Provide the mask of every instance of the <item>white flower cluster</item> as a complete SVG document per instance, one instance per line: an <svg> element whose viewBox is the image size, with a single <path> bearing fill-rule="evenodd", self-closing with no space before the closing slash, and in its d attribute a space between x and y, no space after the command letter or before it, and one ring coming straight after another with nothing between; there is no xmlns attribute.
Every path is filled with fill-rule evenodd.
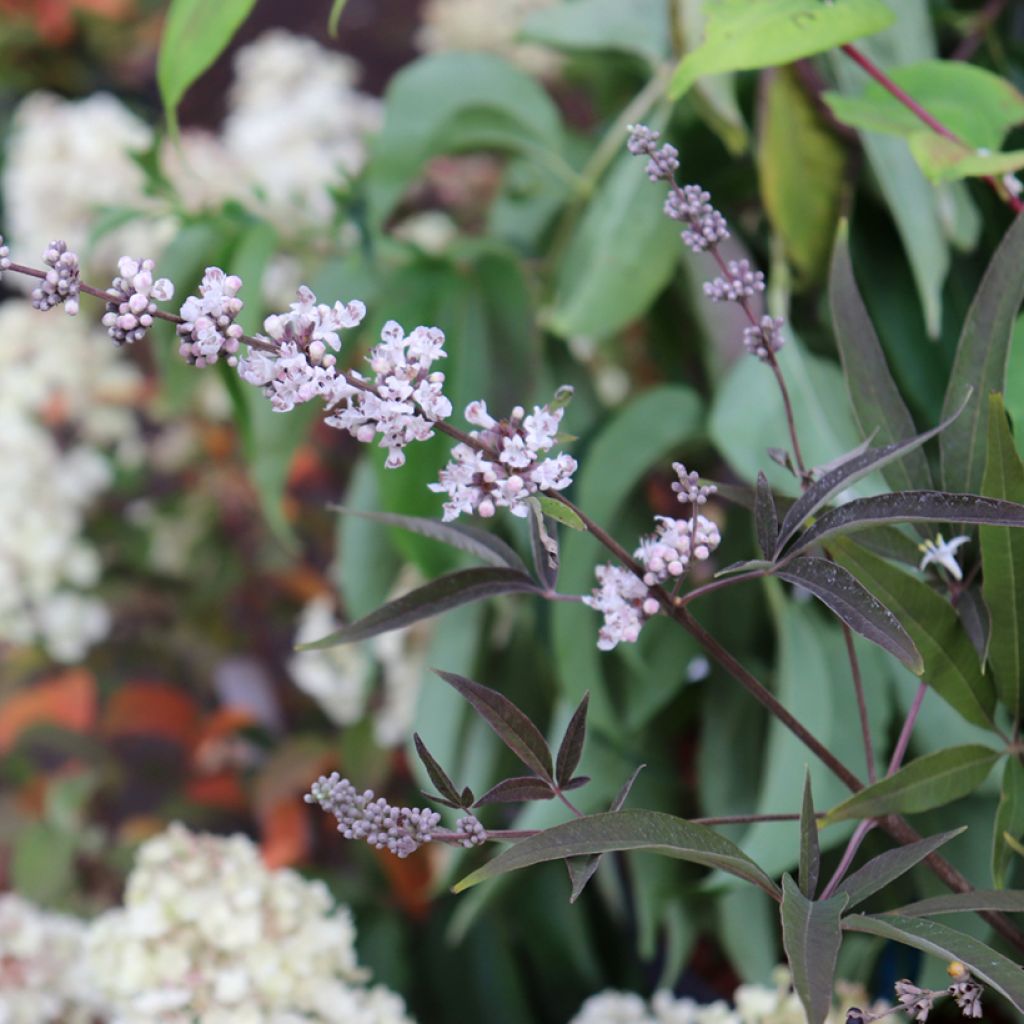
<svg viewBox="0 0 1024 1024"><path fill-rule="evenodd" d="M65 915L47 912L13 893L0 894L0 1024L90 1024L102 1009L97 997L92 993L83 961L85 925L76 919Z"/></svg>
<svg viewBox="0 0 1024 1024"><path fill-rule="evenodd" d="M422 11L422 23L416 41L420 49L429 52L458 50L493 53L505 57L528 72L544 77L553 76L562 64L558 54L548 48L519 42L518 38L525 21L532 13L554 6L559 0L490 0L485 4L475 0L428 0Z"/></svg>
<svg viewBox="0 0 1024 1024"><path fill-rule="evenodd" d="M191 833L181 825L175 825L140 846L135 867L128 879L124 907L103 914L88 928L87 963L95 983L112 1006L119 1024L275 1024L410 1024L401 998L382 987L364 988L365 971L357 967L352 920L346 908L336 907L323 883L307 881L291 870L270 871L263 865L258 848L246 836L221 837Z"/></svg>
<svg viewBox="0 0 1024 1024"><path fill-rule="evenodd" d="M179 312L183 322L177 326L177 334L181 339L179 353L187 362L200 368L217 363L222 352L227 354L229 365L237 365L235 357L244 331L235 321L245 303L236 296L242 285L242 280L236 275L229 275L217 267L207 267L199 287L199 295L188 296Z"/></svg>
<svg viewBox="0 0 1024 1024"><path fill-rule="evenodd" d="M448 354L444 350L445 336L439 328L419 326L406 337L401 326L394 321L388 321L382 330L380 343L369 354L368 361L375 374L371 389L364 390L340 379L330 403L335 412L325 421L330 426L346 430L360 442L369 443L380 433L379 446L388 450L386 467L397 468L405 463L404 447L413 441L423 441L433 437L433 424L451 416L452 405L443 392L445 373L431 369L434 363ZM363 375L353 371L352 377L365 382Z"/></svg>
<svg viewBox="0 0 1024 1024"><path fill-rule="evenodd" d="M482 451L460 442L453 448L451 461L440 472L438 483L429 484L431 490L448 495L443 514L444 521L455 520L461 513L478 514L486 519L493 516L498 507L507 507L515 515L522 518L528 515L527 497L540 491L561 490L569 486L577 466L576 460L565 453L552 457L542 457L558 443L558 429L565 410L562 404L537 406L528 415L521 406L515 407L507 420L497 421L489 414L484 401L476 401L467 406L465 418L480 429L470 433L487 451Z"/></svg>
<svg viewBox="0 0 1024 1024"><path fill-rule="evenodd" d="M119 357L100 329L79 318L41 318L26 302L13 300L0 305L0 491L0 515L6 526L0 534L0 642L21 646L40 644L56 661L77 661L110 628L108 610L88 590L97 584L101 566L97 552L82 537L88 511L112 481L112 467L106 453L111 449L121 464L136 464L141 456L141 440L132 406L140 397L142 382L137 370Z"/></svg>
<svg viewBox="0 0 1024 1024"><path fill-rule="evenodd" d="M777 987L747 984L739 986L733 996L733 1005L721 1000L708 1004L701 1004L690 998L678 998L668 991L657 991L648 1002L637 994L607 990L586 1000L570 1024L806 1024L806 1016L797 996L790 988L790 974L786 968L778 968L775 972ZM840 981L836 987L837 1004L829 1013L826 1024L845 1024L847 1011L855 1005L867 1009L869 1000L862 988ZM877 1003L872 1009L877 1012L884 1007Z"/></svg>
<svg viewBox="0 0 1024 1024"><path fill-rule="evenodd" d="M155 262L151 259L145 258L134 259L123 255L118 262L119 274L114 279L108 291L110 298L101 321L116 345L130 344L142 339L152 324L157 301L169 301L174 296L174 284L165 278L154 279Z"/></svg>

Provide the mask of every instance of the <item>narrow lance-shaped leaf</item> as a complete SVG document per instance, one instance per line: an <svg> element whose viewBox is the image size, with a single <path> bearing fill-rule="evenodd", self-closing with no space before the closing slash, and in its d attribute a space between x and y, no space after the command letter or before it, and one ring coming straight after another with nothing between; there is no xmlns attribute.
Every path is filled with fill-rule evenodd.
<svg viewBox="0 0 1024 1024"><path fill-rule="evenodd" d="M758 542L763 555L767 558L772 558L776 547L779 529L779 522L773 495L767 478L763 472L759 472L755 492L754 518Z"/></svg>
<svg viewBox="0 0 1024 1024"><path fill-rule="evenodd" d="M965 319L951 373L943 407L944 416L966 403L965 412L940 440L942 485L948 490L974 492L981 487L987 438L988 394L1004 391L1013 326L1024 295L1024 218L1016 217L990 261Z"/></svg>
<svg viewBox="0 0 1024 1024"><path fill-rule="evenodd" d="M1018 758L1010 757L1006 762L1002 782L1000 798L995 817L993 831L992 870L994 885L1001 890L1006 883L1007 874L1011 866L1013 848L1008 839L1024 839L1024 767Z"/></svg>
<svg viewBox="0 0 1024 1024"><path fill-rule="evenodd" d="M958 829L928 837L907 845L894 848L876 856L845 878L838 888L836 893L843 892L849 896L849 908L854 907L905 874L939 848L966 830L966 826Z"/></svg>
<svg viewBox="0 0 1024 1024"><path fill-rule="evenodd" d="M984 782L994 764L1003 754L980 743L946 748L916 759L892 775L864 788L828 812L825 821L829 823L850 819L879 817L891 814L913 814L943 806L968 795Z"/></svg>
<svg viewBox="0 0 1024 1024"><path fill-rule="evenodd" d="M382 633L401 628L455 607L507 593L538 592L538 587L531 578L516 570L486 567L461 570L436 579L386 604L354 623L349 624L317 641L299 646L298 650L322 649L369 638Z"/></svg>
<svg viewBox="0 0 1024 1024"><path fill-rule="evenodd" d="M805 773L803 799L800 820L800 837L799 882L800 890L807 899L813 899L817 888L820 868L820 850L817 820L814 808L810 773L808 769Z"/></svg>
<svg viewBox="0 0 1024 1024"><path fill-rule="evenodd" d="M553 783L553 767L550 751L541 733L529 718L503 694L457 674L433 670L461 694L494 731L506 746L530 769L548 783Z"/></svg>
<svg viewBox="0 0 1024 1024"><path fill-rule="evenodd" d="M949 428L957 418L965 403L951 415L945 418L938 426L915 437L880 447L869 449L861 455L842 462L815 481L788 510L783 520L775 550L775 558L805 520L832 499L835 495L869 473L885 466L919 448L927 441Z"/></svg>
<svg viewBox="0 0 1024 1024"><path fill-rule="evenodd" d="M796 584L811 592L853 630L890 652L912 671L919 675L923 670L923 661L915 644L894 614L845 569L834 563L821 558L801 556L777 571L779 577Z"/></svg>
<svg viewBox="0 0 1024 1024"><path fill-rule="evenodd" d="M557 585L560 557L555 522L546 520L539 503L529 502L529 530L532 558L537 577L548 591L554 591Z"/></svg>
<svg viewBox="0 0 1024 1024"><path fill-rule="evenodd" d="M573 820L518 842L482 867L457 883L453 891L460 892L483 881L536 864L583 855L632 850L653 852L719 869L753 883L779 901L781 895L778 886L737 846L710 829L661 812L633 810L597 814Z"/></svg>
<svg viewBox="0 0 1024 1024"><path fill-rule="evenodd" d="M603 855L599 853L577 858L568 858L565 862L569 873L571 885L570 903L574 903L579 897L599 866ZM609 806L610 812L617 812L622 809L637 778L646 765L641 763L633 771Z"/></svg>
<svg viewBox="0 0 1024 1024"><path fill-rule="evenodd" d="M913 947L947 962L955 960L964 963L977 979L1004 995L1020 1012L1024 1013L1024 969L1005 956L971 936L932 920L893 915L857 915L846 916L843 923L844 929L874 935Z"/></svg>
<svg viewBox="0 0 1024 1024"><path fill-rule="evenodd" d="M788 874L783 877L783 897L780 910L784 948L793 977L794 986L806 1013L808 1024L823 1024L830 1011L835 984L835 972L839 950L842 942L841 917L849 898L845 894L821 901L810 901Z"/></svg>
<svg viewBox="0 0 1024 1024"><path fill-rule="evenodd" d="M1024 913L1024 890L974 890L967 892L952 893L921 900L895 909L891 913L909 917L925 917L953 913L973 912L990 910L1006 913Z"/></svg>
<svg viewBox="0 0 1024 1024"><path fill-rule="evenodd" d="M586 720L589 703L589 692L587 692L576 709L567 727L557 753L555 776L558 786L563 788L569 783L581 758L586 734Z"/></svg>
<svg viewBox="0 0 1024 1024"><path fill-rule="evenodd" d="M962 628L953 607L924 583L843 538L835 538L829 545L830 552L839 562L849 569L898 616L921 652L925 663L924 678L937 693L969 721L982 727L991 728L995 696L991 678L982 674L975 649Z"/></svg>
<svg viewBox="0 0 1024 1024"><path fill-rule="evenodd" d="M915 436L916 427L892 377L883 351L863 301L854 275L849 250L848 225L845 221L840 227L833 252L829 292L835 336L855 417L865 436L874 433L880 443L887 445ZM896 490L930 489L933 482L927 459L921 450L911 450L900 459L883 466L882 472L891 486Z"/></svg>
<svg viewBox="0 0 1024 1024"><path fill-rule="evenodd" d="M462 807L459 793L451 779L429 751L418 733L414 733L413 738L415 749L431 781L437 790L442 803L454 808Z"/></svg>
<svg viewBox="0 0 1024 1024"><path fill-rule="evenodd" d="M508 802L520 802L538 800L551 800L555 794L550 784L542 779L531 776L507 778L496 784L477 800L473 807L478 807L493 803Z"/></svg>
<svg viewBox="0 0 1024 1024"><path fill-rule="evenodd" d="M494 534L474 527L457 523L447 523L423 517L396 514L386 512L352 509L335 504L331 509L345 515L356 516L386 525L398 527L440 542L473 555L493 566L515 569L527 575L527 568L516 551Z"/></svg>
<svg viewBox="0 0 1024 1024"><path fill-rule="evenodd" d="M982 526L980 533L983 573L983 593L990 617L988 656L993 670L996 693L1016 721L1021 713L1021 683L1024 667L1024 532L1002 526ZM1002 395L992 393L989 397L987 454L982 489L986 495L1015 502L1024 502L1024 467L1014 445Z"/></svg>
<svg viewBox="0 0 1024 1024"><path fill-rule="evenodd" d="M945 522L971 524L993 524L1017 530L1024 526L1024 504L992 497L936 491L906 491L853 500L823 513L809 529L799 536L787 554L803 550L830 537L882 525L903 522ZM1024 533L1019 542L1024 545Z"/></svg>

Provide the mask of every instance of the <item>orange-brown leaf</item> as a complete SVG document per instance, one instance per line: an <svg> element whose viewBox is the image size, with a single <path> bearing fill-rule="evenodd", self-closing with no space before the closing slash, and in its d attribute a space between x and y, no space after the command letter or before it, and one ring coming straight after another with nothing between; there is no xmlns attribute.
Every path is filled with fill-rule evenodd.
<svg viewBox="0 0 1024 1024"><path fill-rule="evenodd" d="M106 736L143 735L161 737L190 751L199 736L199 710L195 702L189 695L178 688L166 683L132 682L120 688L109 701L103 717L102 730Z"/></svg>
<svg viewBox="0 0 1024 1024"><path fill-rule="evenodd" d="M300 796L282 800L272 806L261 817L261 849L264 862L271 869L291 866L301 862L308 857L311 847L311 830L307 809Z"/></svg>
<svg viewBox="0 0 1024 1024"><path fill-rule="evenodd" d="M91 673L81 668L74 668L61 673L10 697L0 705L0 753L9 750L22 732L34 725L52 724L77 732L85 732L92 728L96 720L96 682Z"/></svg>

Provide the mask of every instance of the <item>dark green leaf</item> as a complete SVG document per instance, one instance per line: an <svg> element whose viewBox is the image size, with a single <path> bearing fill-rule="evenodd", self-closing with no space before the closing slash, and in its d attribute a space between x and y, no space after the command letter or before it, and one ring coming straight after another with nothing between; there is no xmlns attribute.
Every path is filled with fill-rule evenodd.
<svg viewBox="0 0 1024 1024"><path fill-rule="evenodd" d="M971 793L984 782L1002 753L984 745L973 744L946 748L914 760L892 775L866 787L827 813L825 821L829 823L851 819L880 817L890 814L913 814L944 806Z"/></svg>
<svg viewBox="0 0 1024 1024"><path fill-rule="evenodd" d="M907 845L894 848L876 856L846 878L837 889L837 893L842 892L849 896L849 907L853 908L909 871L936 850L966 830L966 826L948 832L932 836Z"/></svg>
<svg viewBox="0 0 1024 1024"><path fill-rule="evenodd" d="M574 713L567 727L557 753L555 777L557 784L562 788L566 787L581 759L586 735L586 720L589 703L589 691L584 696Z"/></svg>
<svg viewBox="0 0 1024 1024"><path fill-rule="evenodd" d="M798 879L801 893L809 899L814 899L820 871L820 850L817 819L814 808L810 772L806 771L800 821L800 854Z"/></svg>
<svg viewBox="0 0 1024 1024"><path fill-rule="evenodd" d="M983 526L980 532L983 572L983 593L990 617L988 657L993 670L997 694L1015 721L1021 714L1021 679L1024 674L1024 551L1024 532L1006 527L1014 524ZM1016 451L1010 430L1002 395L993 393L989 398L987 456L981 490L993 498L1024 503L1024 465Z"/></svg>
<svg viewBox="0 0 1024 1024"><path fill-rule="evenodd" d="M967 892L959 892L921 900L895 909L892 913L908 917L925 917L953 913L970 912L990 910L1006 913L1024 913L1024 890L974 890Z"/></svg>
<svg viewBox="0 0 1024 1024"><path fill-rule="evenodd" d="M959 409L936 427L917 436L881 447L869 449L860 456L844 461L812 483L787 512L783 520L775 552L776 557L805 520L828 502L838 493L876 469L880 469L918 448L931 438L950 428L960 414Z"/></svg>
<svg viewBox="0 0 1024 1024"><path fill-rule="evenodd" d="M536 575L547 591L552 592L556 590L559 566L559 548L557 538L557 528L553 522L546 519L539 503L529 502L529 531L532 557Z"/></svg>
<svg viewBox="0 0 1024 1024"><path fill-rule="evenodd" d="M435 670L438 675L458 691L472 706L516 756L530 769L548 783L553 783L553 767L550 751L541 733L529 718L505 696L465 677L451 673Z"/></svg>
<svg viewBox="0 0 1024 1024"><path fill-rule="evenodd" d="M823 513L789 550L789 555L821 542L826 538L879 525L907 522L943 522L973 524L991 524L1019 529L1024 526L1024 504L977 495L934 491L903 491L869 498L856 499ZM1016 530L1004 529L1008 535Z"/></svg>
<svg viewBox="0 0 1024 1024"><path fill-rule="evenodd" d="M972 937L935 921L894 915L851 915L844 919L843 926L846 930L866 933L905 944L946 961L957 960L966 965L977 979L1004 995L1020 1012L1024 1013L1024 969L995 950Z"/></svg>
<svg viewBox="0 0 1024 1024"><path fill-rule="evenodd" d="M553 789L545 780L531 776L505 779L495 785L481 796L473 806L478 807L493 803L508 802L522 802L538 800L551 800L555 795Z"/></svg>
<svg viewBox="0 0 1024 1024"><path fill-rule="evenodd" d="M981 487L987 438L988 396L992 391L1003 392L1005 387L1010 341L1015 320L1024 295L1024 217L1014 220L990 261L963 325L943 407L943 418L966 405L966 409L940 439L942 485L949 491L977 492Z"/></svg>
<svg viewBox="0 0 1024 1024"><path fill-rule="evenodd" d="M460 795L453 782L441 766L431 754L418 733L414 733L413 738L416 751L431 781L449 806L460 807Z"/></svg>
<svg viewBox="0 0 1024 1024"><path fill-rule="evenodd" d="M76 833L62 831L43 821L33 821L18 831L14 845L10 869L14 889L26 898L45 905L57 901L75 887L74 862L76 847Z"/></svg>
<svg viewBox="0 0 1024 1024"><path fill-rule="evenodd" d="M496 535L474 527L456 523L446 523L424 517L401 515L392 513L354 509L336 505L331 508L344 515L352 515L404 529L449 545L459 550L465 551L494 566L510 568L527 575L527 568L517 553Z"/></svg>
<svg viewBox="0 0 1024 1024"><path fill-rule="evenodd" d="M1024 839L1024 766L1018 758L1009 757L1006 762L1002 782L1000 799L995 818L993 832L992 867L993 883L999 890L1005 886L1011 863L1011 847L1007 840L1008 835L1011 839Z"/></svg>
<svg viewBox="0 0 1024 1024"><path fill-rule="evenodd" d="M995 696L991 679L981 673L978 658L973 646L961 627L955 612L948 602L922 582L843 538L837 538L830 545L831 554L850 570L896 614L922 654L925 667L924 678L936 692L970 722L991 729Z"/></svg>
<svg viewBox="0 0 1024 1024"><path fill-rule="evenodd" d="M838 233L833 252L829 291L834 330L848 390L856 419L865 436L874 435L883 446L912 438L917 432L910 414L889 371L888 364L860 293L853 271L848 239L848 224L844 221ZM911 450L900 459L881 468L885 478L895 490L930 489L933 482L927 459L921 450Z"/></svg>
<svg viewBox="0 0 1024 1024"><path fill-rule="evenodd" d="M320 640L299 646L299 650L320 649L367 639L381 633L401 628L461 605L508 593L537 592L538 588L535 582L523 573L510 569L483 567L461 570L439 578L388 603L355 622L347 625Z"/></svg>
<svg viewBox="0 0 1024 1024"><path fill-rule="evenodd" d="M777 899L781 896L778 886L736 846L710 829L664 813L638 810L623 810L592 815L559 825L519 842L458 883L453 891L460 892L483 881L539 863L582 855L631 850L644 850L720 869L755 884Z"/></svg>
<svg viewBox="0 0 1024 1024"><path fill-rule="evenodd" d="M841 566L821 558L801 556L777 571L776 575L811 592L853 630L891 653L918 675L923 671L923 659L913 641L893 612L867 590L853 575Z"/></svg>
<svg viewBox="0 0 1024 1024"><path fill-rule="evenodd" d="M704 44L686 56L677 67L670 86L670 96L675 99L685 93L701 76L734 70L748 70L785 64L826 51L860 37L880 31L892 22L894 16L882 0L839 0L827 5L811 0L721 0L710 7Z"/></svg>
<svg viewBox="0 0 1024 1024"><path fill-rule="evenodd" d="M792 972L794 986L807 1016L808 1024L823 1024L830 1011L835 984L835 971L842 935L840 920L849 898L844 893L823 901L810 901L788 874L783 877L783 897L780 909L783 939L788 964Z"/></svg>
<svg viewBox="0 0 1024 1024"><path fill-rule="evenodd" d="M188 89L225 49L254 6L256 0L225 0L212 4L199 0L172 0L167 12L157 60L157 79L161 96L172 132L177 132L177 107Z"/></svg>
<svg viewBox="0 0 1024 1024"><path fill-rule="evenodd" d="M769 559L773 556L777 542L779 527L778 517L772 491L767 479L763 472L759 472L756 485L754 510L756 531L759 545L764 556Z"/></svg>

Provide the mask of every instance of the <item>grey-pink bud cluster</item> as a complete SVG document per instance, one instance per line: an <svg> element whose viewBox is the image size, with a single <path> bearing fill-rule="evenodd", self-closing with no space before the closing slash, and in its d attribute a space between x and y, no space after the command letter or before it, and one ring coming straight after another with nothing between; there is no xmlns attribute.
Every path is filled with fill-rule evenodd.
<svg viewBox="0 0 1024 1024"><path fill-rule="evenodd" d="M157 301L168 301L174 296L174 285L166 278L154 278L155 262L151 259L123 257L118 262L119 275L115 278L107 292L109 296L102 322L116 345L130 344L142 339L153 322Z"/></svg>
<svg viewBox="0 0 1024 1024"><path fill-rule="evenodd" d="M79 309L80 267L78 256L69 250L67 244L62 240L53 240L43 255L43 260L50 269L31 294L32 306L44 312L63 302L66 312L71 316L77 315Z"/></svg>

